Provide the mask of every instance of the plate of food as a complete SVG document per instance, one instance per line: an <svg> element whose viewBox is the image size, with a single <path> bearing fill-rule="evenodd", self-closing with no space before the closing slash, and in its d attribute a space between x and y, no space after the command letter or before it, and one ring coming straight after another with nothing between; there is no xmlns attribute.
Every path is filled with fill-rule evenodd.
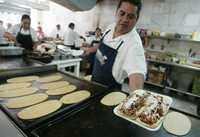
<svg viewBox="0 0 200 137"><path fill-rule="evenodd" d="M137 125L151 131L155 131L159 130L162 124L163 120L168 112L169 109L172 103L172 98L167 96L155 93L149 92L151 91L140 90L136 90L135 92L128 97L120 104L116 107L114 109L114 114Z"/></svg>

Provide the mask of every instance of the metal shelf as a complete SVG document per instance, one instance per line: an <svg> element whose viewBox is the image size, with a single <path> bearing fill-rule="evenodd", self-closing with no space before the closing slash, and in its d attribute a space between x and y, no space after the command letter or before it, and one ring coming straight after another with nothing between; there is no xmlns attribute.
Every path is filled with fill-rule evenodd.
<svg viewBox="0 0 200 137"><path fill-rule="evenodd" d="M161 50L152 49L146 48L143 49L147 51L154 52L165 53L165 51Z"/></svg>
<svg viewBox="0 0 200 137"><path fill-rule="evenodd" d="M187 42L200 43L200 41L190 39L176 38L172 37L158 36L148 36L148 38L155 39L159 39L168 40L181 41Z"/></svg>
<svg viewBox="0 0 200 137"><path fill-rule="evenodd" d="M164 85L154 83L149 81L146 81L143 83L148 84L159 87L164 88Z"/></svg>
<svg viewBox="0 0 200 137"><path fill-rule="evenodd" d="M189 65L178 64L170 62L160 61L153 60L149 59L145 59L149 62L152 62L166 65L175 66L184 68L193 70L198 71L200 71L200 68L191 66Z"/></svg>
<svg viewBox="0 0 200 137"><path fill-rule="evenodd" d="M180 90L170 87L166 86L165 88L169 90L170 90L183 94L197 98L199 98L200 100L200 96L193 93L192 93L185 91Z"/></svg>

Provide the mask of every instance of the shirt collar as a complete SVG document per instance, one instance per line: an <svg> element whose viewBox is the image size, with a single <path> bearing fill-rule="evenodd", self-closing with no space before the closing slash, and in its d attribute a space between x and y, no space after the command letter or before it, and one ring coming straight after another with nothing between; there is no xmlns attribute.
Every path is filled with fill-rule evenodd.
<svg viewBox="0 0 200 137"><path fill-rule="evenodd" d="M111 24L108 28L107 31L110 30L112 30L108 33L109 35L108 36L110 41L119 41L124 40L129 37L131 37L131 36L135 31L136 30L135 27L129 32L120 36L117 37L113 39L113 34L115 29L116 23Z"/></svg>

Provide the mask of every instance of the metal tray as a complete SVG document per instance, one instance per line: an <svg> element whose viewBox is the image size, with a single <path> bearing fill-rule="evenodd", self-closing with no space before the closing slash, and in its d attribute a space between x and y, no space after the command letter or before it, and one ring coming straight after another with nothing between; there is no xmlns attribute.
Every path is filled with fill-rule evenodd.
<svg viewBox="0 0 200 137"><path fill-rule="evenodd" d="M23 51L24 49L20 47L8 46L4 47L0 47L0 56L13 56L22 55L23 53Z"/></svg>
<svg viewBox="0 0 200 137"><path fill-rule="evenodd" d="M149 131L143 128L123 119L115 115L113 112L114 107L109 107L101 104L100 101L103 96L100 96L92 100L86 105L80 109L77 109L77 111L74 111L69 114L64 119L57 121L47 123L44 125L32 131L32 134L36 137L56 137L69 137L173 137L175 136L170 134L161 126L160 130L159 130L155 132ZM187 116L191 119L192 123L192 127L190 133L184 137L196 137L200 136L200 119L197 119L193 117Z"/></svg>
<svg viewBox="0 0 200 137"><path fill-rule="evenodd" d="M16 114L23 109L9 109L5 106L3 102L5 101L6 103L6 99L2 100L1 104L1 108L17 125L23 130L30 130L40 125L41 125L47 121L52 120L52 119L62 117L62 115L66 113L67 111L71 111L72 110L81 104L88 101L86 100L88 100L106 92L105 88L101 86L97 85L94 84L85 80L82 80L77 78L73 76L67 75L60 72L59 73L63 75L63 80L65 80L72 84L77 86L77 90L83 90L81 89L88 90L91 92L91 96L90 98L79 103L74 104L70 105L64 105L57 111L53 113L48 115L34 120L26 121L19 119ZM2 83L5 83L6 79L13 77L19 76L36 75L41 76L45 76L53 73L57 73L56 66L45 66L43 67L38 67L26 69L21 69L0 73L0 79ZM48 100L55 99L59 99L63 96L49 96ZM39 91L42 92L44 91Z"/></svg>

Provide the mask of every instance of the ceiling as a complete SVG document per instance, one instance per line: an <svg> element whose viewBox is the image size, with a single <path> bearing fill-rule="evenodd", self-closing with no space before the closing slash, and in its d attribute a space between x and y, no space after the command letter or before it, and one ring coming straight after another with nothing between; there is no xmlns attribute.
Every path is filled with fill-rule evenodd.
<svg viewBox="0 0 200 137"><path fill-rule="evenodd" d="M83 11L92 9L96 4L98 2L102 0L50 0L61 5L71 10L76 11Z"/></svg>

